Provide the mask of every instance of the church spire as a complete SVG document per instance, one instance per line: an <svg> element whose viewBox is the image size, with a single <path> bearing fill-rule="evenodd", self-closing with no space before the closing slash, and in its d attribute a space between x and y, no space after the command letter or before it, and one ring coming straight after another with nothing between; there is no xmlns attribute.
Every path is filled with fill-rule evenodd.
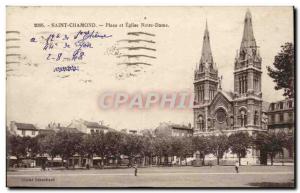
<svg viewBox="0 0 300 193"><path fill-rule="evenodd" d="M252 18L251 13L249 9L248 8L245 16L244 25L243 39L242 37L241 47L240 50L246 52L249 50L256 49L256 43L253 32L252 22Z"/></svg>
<svg viewBox="0 0 300 193"><path fill-rule="evenodd" d="M209 33L208 28L207 22L206 20L206 25L204 33L203 41L202 52L200 62L200 64L205 65L206 63L213 66L213 59L211 50L210 41Z"/></svg>

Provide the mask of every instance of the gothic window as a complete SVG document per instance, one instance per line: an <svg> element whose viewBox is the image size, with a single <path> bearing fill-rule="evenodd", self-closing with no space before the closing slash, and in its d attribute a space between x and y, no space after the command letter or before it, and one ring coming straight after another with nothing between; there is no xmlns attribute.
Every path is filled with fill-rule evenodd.
<svg viewBox="0 0 300 193"><path fill-rule="evenodd" d="M247 123L247 114L245 110L244 109L240 111L240 118L241 124L240 122L241 127L245 127L245 126Z"/></svg>
<svg viewBox="0 0 300 193"><path fill-rule="evenodd" d="M256 86L258 88L256 88L258 92L260 90L259 85L259 77L257 75L256 80Z"/></svg>
<svg viewBox="0 0 300 193"><path fill-rule="evenodd" d="M232 116L230 116L230 126L232 127L234 124L234 117Z"/></svg>
<svg viewBox="0 0 300 193"><path fill-rule="evenodd" d="M199 102L202 101L202 89L203 89L201 85L199 88Z"/></svg>
<svg viewBox="0 0 300 193"><path fill-rule="evenodd" d="M244 80L242 75L241 80L241 92L243 95L244 91Z"/></svg>
<svg viewBox="0 0 300 193"><path fill-rule="evenodd" d="M247 85L248 87L247 82L247 75L245 75L244 78L244 93L248 92L247 91Z"/></svg>
<svg viewBox="0 0 300 193"><path fill-rule="evenodd" d="M207 121L207 124L208 128L211 128L212 126L210 117Z"/></svg>
<svg viewBox="0 0 300 193"><path fill-rule="evenodd" d="M199 115L198 118L198 124L197 122L198 126L198 127L200 131L204 131L204 120L202 115Z"/></svg>
<svg viewBox="0 0 300 193"><path fill-rule="evenodd" d="M243 92L243 80L241 76L240 79L240 84L239 82L240 86L240 94L244 93Z"/></svg>
<svg viewBox="0 0 300 193"><path fill-rule="evenodd" d="M213 100L214 96L214 88L215 87L211 86L209 88L209 99L212 100Z"/></svg>
<svg viewBox="0 0 300 193"><path fill-rule="evenodd" d="M217 120L213 119L212 120L211 125L212 123L212 129L214 129L215 125L215 121Z"/></svg>
<svg viewBox="0 0 300 193"><path fill-rule="evenodd" d="M258 89L258 77L256 76L254 76L254 90L257 91Z"/></svg>
<svg viewBox="0 0 300 193"><path fill-rule="evenodd" d="M202 101L202 95L201 97L202 93L202 87L200 87L199 90L199 102Z"/></svg>
<svg viewBox="0 0 300 193"><path fill-rule="evenodd" d="M199 102L202 102L204 99L204 88L202 84L199 89Z"/></svg>
<svg viewBox="0 0 300 193"><path fill-rule="evenodd" d="M242 94L246 93L247 91L247 75L243 75L239 77L239 93Z"/></svg>
<svg viewBox="0 0 300 193"><path fill-rule="evenodd" d="M253 56L256 56L256 49L252 49Z"/></svg>
<svg viewBox="0 0 300 193"><path fill-rule="evenodd" d="M241 81L242 83L241 78L242 77L239 77L239 94L243 93L242 92Z"/></svg>
<svg viewBox="0 0 300 193"><path fill-rule="evenodd" d="M202 84L199 88L198 93L198 102L202 102L204 98L204 93L203 86Z"/></svg>
<svg viewBox="0 0 300 193"><path fill-rule="evenodd" d="M242 95L244 92L244 76L242 76Z"/></svg>
<svg viewBox="0 0 300 193"><path fill-rule="evenodd" d="M216 112L216 118L219 123L223 123L226 119L226 112L223 108L219 108Z"/></svg>
<svg viewBox="0 0 300 193"><path fill-rule="evenodd" d="M256 76L256 90L259 91L260 91L260 85L259 80L259 76Z"/></svg>
<svg viewBox="0 0 300 193"><path fill-rule="evenodd" d="M254 116L254 125L257 125L258 123L258 111L255 111Z"/></svg>

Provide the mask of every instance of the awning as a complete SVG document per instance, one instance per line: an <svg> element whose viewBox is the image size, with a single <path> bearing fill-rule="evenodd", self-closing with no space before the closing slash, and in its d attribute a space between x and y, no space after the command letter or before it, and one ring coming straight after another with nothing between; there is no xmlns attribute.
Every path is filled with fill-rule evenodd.
<svg viewBox="0 0 300 193"><path fill-rule="evenodd" d="M54 157L56 158L53 158L53 162L54 161L62 161L62 159L58 157ZM48 156L47 160L52 161L52 159L52 158L49 158Z"/></svg>
<svg viewBox="0 0 300 193"><path fill-rule="evenodd" d="M9 156L9 159L13 160L17 160L17 157L15 156Z"/></svg>

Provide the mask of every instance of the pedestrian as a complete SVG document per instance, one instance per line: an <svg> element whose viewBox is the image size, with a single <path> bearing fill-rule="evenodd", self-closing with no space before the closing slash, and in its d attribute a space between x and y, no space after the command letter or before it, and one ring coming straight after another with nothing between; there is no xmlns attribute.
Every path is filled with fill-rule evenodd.
<svg viewBox="0 0 300 193"><path fill-rule="evenodd" d="M137 164L134 164L134 173L136 177L137 175L138 169L137 168Z"/></svg>
<svg viewBox="0 0 300 193"><path fill-rule="evenodd" d="M236 161L235 166L236 173L239 173L239 163L240 162Z"/></svg>

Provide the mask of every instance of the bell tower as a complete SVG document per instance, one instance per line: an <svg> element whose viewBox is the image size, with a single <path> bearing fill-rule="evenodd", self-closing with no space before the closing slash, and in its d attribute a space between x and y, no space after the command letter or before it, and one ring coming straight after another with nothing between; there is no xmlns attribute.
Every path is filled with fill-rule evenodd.
<svg viewBox="0 0 300 193"><path fill-rule="evenodd" d="M198 104L206 104L213 100L214 97L217 91L218 81L218 71L213 59L210 43L210 38L207 23L206 21L206 25L203 38L203 43L201 57L199 64L196 68L194 74L194 82L195 102Z"/></svg>
<svg viewBox="0 0 300 193"><path fill-rule="evenodd" d="M202 49L201 58L195 70L194 75L194 83L195 103L193 111L194 111L194 123L196 132L201 131L207 131L208 127L207 121L208 115L208 106L214 98L217 93L218 85L218 71L213 59L210 43L210 38L207 23L206 21L206 25L203 38L203 42Z"/></svg>
<svg viewBox="0 0 300 193"><path fill-rule="evenodd" d="M259 53L259 50L254 37L252 22L252 18L251 14L249 10L247 10L244 21L244 28L243 35L240 48L237 52L235 59L234 68L234 112L235 116L234 124L234 128L239 129L237 128L260 129L261 127L262 103L261 80L261 73L262 75L261 66L262 60Z"/></svg>

